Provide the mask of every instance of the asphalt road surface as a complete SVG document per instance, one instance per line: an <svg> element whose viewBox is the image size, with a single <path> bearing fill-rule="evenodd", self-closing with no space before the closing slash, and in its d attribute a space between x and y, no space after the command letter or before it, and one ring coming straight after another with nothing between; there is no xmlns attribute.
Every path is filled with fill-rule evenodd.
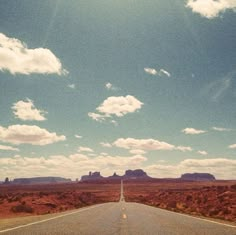
<svg viewBox="0 0 236 235"><path fill-rule="evenodd" d="M236 226L226 225L172 212L136 203L131 203L125 202L123 195L123 182L121 185L121 194L120 201L115 203L107 203L84 208L71 212L40 221L10 229L4 231L0 229L0 234L17 235L39 235L64 234L81 235L126 235L236 235Z"/></svg>

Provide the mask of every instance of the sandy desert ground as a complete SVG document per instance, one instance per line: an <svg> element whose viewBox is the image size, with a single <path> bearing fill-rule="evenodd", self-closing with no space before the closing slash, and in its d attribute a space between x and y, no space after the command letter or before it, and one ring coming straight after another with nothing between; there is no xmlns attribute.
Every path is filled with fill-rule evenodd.
<svg viewBox="0 0 236 235"><path fill-rule="evenodd" d="M174 211L198 216L202 216L230 221L236 223L236 181L193 182L182 182L170 180L165 181L158 180L154 181L124 181L124 193L126 201L143 203L157 207ZM0 218L9 218L30 215L38 215L55 213L86 206L105 202L118 201L120 192L120 181L111 182L90 182L84 183L78 182L58 184L36 185L0 185Z"/></svg>

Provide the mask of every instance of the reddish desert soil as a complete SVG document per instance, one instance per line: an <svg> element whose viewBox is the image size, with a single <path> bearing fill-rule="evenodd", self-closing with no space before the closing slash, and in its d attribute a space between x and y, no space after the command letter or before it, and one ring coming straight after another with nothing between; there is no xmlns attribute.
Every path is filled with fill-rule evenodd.
<svg viewBox="0 0 236 235"><path fill-rule="evenodd" d="M127 182L124 189L126 201L137 202L173 211L188 214L230 221L232 222L236 222L236 181L226 181L204 182L171 182Z"/></svg>
<svg viewBox="0 0 236 235"><path fill-rule="evenodd" d="M183 213L219 219L236 222L236 181L195 182L181 182L172 180L168 181L157 180L155 181L124 181L124 192L126 201L138 202L157 207ZM0 185L0 218L6 218L30 215L37 215L48 214L82 207L95 204L119 200L120 188L120 181L115 182L72 183L58 184L36 185Z"/></svg>

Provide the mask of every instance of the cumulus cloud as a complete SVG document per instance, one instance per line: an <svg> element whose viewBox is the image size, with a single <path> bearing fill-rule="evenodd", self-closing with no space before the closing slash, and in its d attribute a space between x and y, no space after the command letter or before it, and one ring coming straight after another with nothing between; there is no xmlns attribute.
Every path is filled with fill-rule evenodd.
<svg viewBox="0 0 236 235"><path fill-rule="evenodd" d="M13 112L14 113L16 118L26 121L26 120L33 121L43 121L47 119L44 116L47 112L43 110L38 110L40 109L35 108L33 101L29 99L26 99L26 101L21 100L13 104L12 108Z"/></svg>
<svg viewBox="0 0 236 235"><path fill-rule="evenodd" d="M110 143L104 142L99 143L104 147L111 148L112 146Z"/></svg>
<svg viewBox="0 0 236 235"><path fill-rule="evenodd" d="M231 149L236 149L236 144L232 144L232 145L227 146Z"/></svg>
<svg viewBox="0 0 236 235"><path fill-rule="evenodd" d="M159 71L153 68L147 68L149 67L145 68L144 67L144 71L148 74L156 76L155 75L161 76L164 75L168 77L172 76L171 75L169 72L163 69L160 69Z"/></svg>
<svg viewBox="0 0 236 235"><path fill-rule="evenodd" d="M106 120L106 118L109 118L113 116L121 117L129 113L132 113L137 111L142 108L143 103L133 96L129 95L125 96L113 97L115 96L109 97L103 101L103 103L98 107L95 109L100 113L91 113L93 112L88 113L88 116L92 118L92 119L100 122ZM117 122L113 123L114 124Z"/></svg>
<svg viewBox="0 0 236 235"><path fill-rule="evenodd" d="M217 17L220 13L230 9L235 11L236 9L236 1L234 0L188 0L186 7L191 8L193 12L198 13L202 16L207 18L210 19Z"/></svg>
<svg viewBox="0 0 236 235"><path fill-rule="evenodd" d="M234 173L236 170L236 160L224 158L216 158L212 159L186 159L182 161L179 163L170 165L166 164L156 164L150 165L144 168L147 172L149 172L151 176L156 177L178 177L182 174L187 173L192 173L196 172L205 173L205 172L210 173L216 176L217 179L235 179Z"/></svg>
<svg viewBox="0 0 236 235"><path fill-rule="evenodd" d="M188 151L192 151L192 148L190 147L181 146L177 146L161 141L153 139L145 139L123 138L120 138L115 141L112 145L118 147L131 150L142 150L146 151L157 150L177 150L185 152Z"/></svg>
<svg viewBox="0 0 236 235"><path fill-rule="evenodd" d="M19 149L17 148L11 147L13 146L0 145L0 150L9 151L19 151Z"/></svg>
<svg viewBox="0 0 236 235"><path fill-rule="evenodd" d="M63 135L58 136L55 132L53 133L52 133L47 130L34 125L33 126L27 125L11 125L6 128L1 126L0 127L0 141L5 142L6 142L18 145L20 144L43 145L51 144L59 141L63 141L67 138Z"/></svg>
<svg viewBox="0 0 236 235"><path fill-rule="evenodd" d="M116 172L121 175L125 170L141 168L145 170L150 176L163 178L164 177L178 177L182 174L189 172L189 173L200 172L207 172L215 175L217 179L235 179L236 165L236 160L224 158L202 159L187 159L175 164L168 164L163 161L159 161L155 164L144 166L144 164L147 160L147 158L140 155L130 156L105 156L101 155L94 157L89 157L83 154L76 153L68 156L60 155L45 157L25 157L17 155L13 157L0 158L0 163L1 167L0 176L3 180L7 176L11 178L39 176L50 176L48 175L56 176L69 177L74 179L86 174L90 171L101 171L102 175L107 176Z"/></svg>
<svg viewBox="0 0 236 235"><path fill-rule="evenodd" d="M88 152L93 153L94 152L91 148L87 147L83 147L81 145L78 149L78 152Z"/></svg>
<svg viewBox="0 0 236 235"><path fill-rule="evenodd" d="M61 75L69 73L64 69L63 69L60 61L50 50L45 48L41 48L29 49L25 43L17 39L8 37L2 33L0 33L0 71L8 71L12 74L23 74L28 75L33 73L40 74L56 74Z"/></svg>
<svg viewBox="0 0 236 235"><path fill-rule="evenodd" d="M205 151L199 151L197 152L201 155L206 155L209 154Z"/></svg>
<svg viewBox="0 0 236 235"><path fill-rule="evenodd" d="M183 133L193 135L202 134L207 132L204 130L200 130L193 128L186 128L182 130Z"/></svg>
<svg viewBox="0 0 236 235"><path fill-rule="evenodd" d="M139 149L131 149L129 152L132 154L137 155L141 155L146 154L146 151Z"/></svg>
<svg viewBox="0 0 236 235"><path fill-rule="evenodd" d="M48 175L56 176L69 177L74 179L86 174L90 171L101 171L102 175L106 176L111 175L115 172L119 174L124 174L124 170L131 169L141 168L143 162L144 162L148 159L140 155L134 156L111 156L107 155L105 156L101 155L94 157L90 157L83 154L78 153L67 156L62 155L58 155L46 157L25 157L17 155L17 156L6 158L0 158L0 163L1 167L0 176L1 178L5 178L7 176L11 178L21 177L44 176L50 176Z"/></svg>

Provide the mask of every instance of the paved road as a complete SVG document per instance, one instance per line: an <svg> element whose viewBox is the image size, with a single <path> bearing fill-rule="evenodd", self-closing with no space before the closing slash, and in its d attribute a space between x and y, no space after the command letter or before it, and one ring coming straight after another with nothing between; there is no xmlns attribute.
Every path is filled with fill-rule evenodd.
<svg viewBox="0 0 236 235"><path fill-rule="evenodd" d="M122 202L116 203L108 203L86 208L84 208L65 216L20 228L1 233L1 234L16 235L48 235L52 234L93 235L147 235L225 235L236 235L236 228L226 226L175 213L148 206L142 204Z"/></svg>
<svg viewBox="0 0 236 235"><path fill-rule="evenodd" d="M236 227L232 227L216 223L211 222L196 218L167 211L137 203L128 203L124 201L123 192L123 182L121 185L121 194L120 201L116 203L107 203L80 209L72 212L39 222L33 223L30 225L20 227L7 231L0 231L0 234L11 235L52 235L56 234L61 235L67 234L76 235L147 235L236 235Z"/></svg>

